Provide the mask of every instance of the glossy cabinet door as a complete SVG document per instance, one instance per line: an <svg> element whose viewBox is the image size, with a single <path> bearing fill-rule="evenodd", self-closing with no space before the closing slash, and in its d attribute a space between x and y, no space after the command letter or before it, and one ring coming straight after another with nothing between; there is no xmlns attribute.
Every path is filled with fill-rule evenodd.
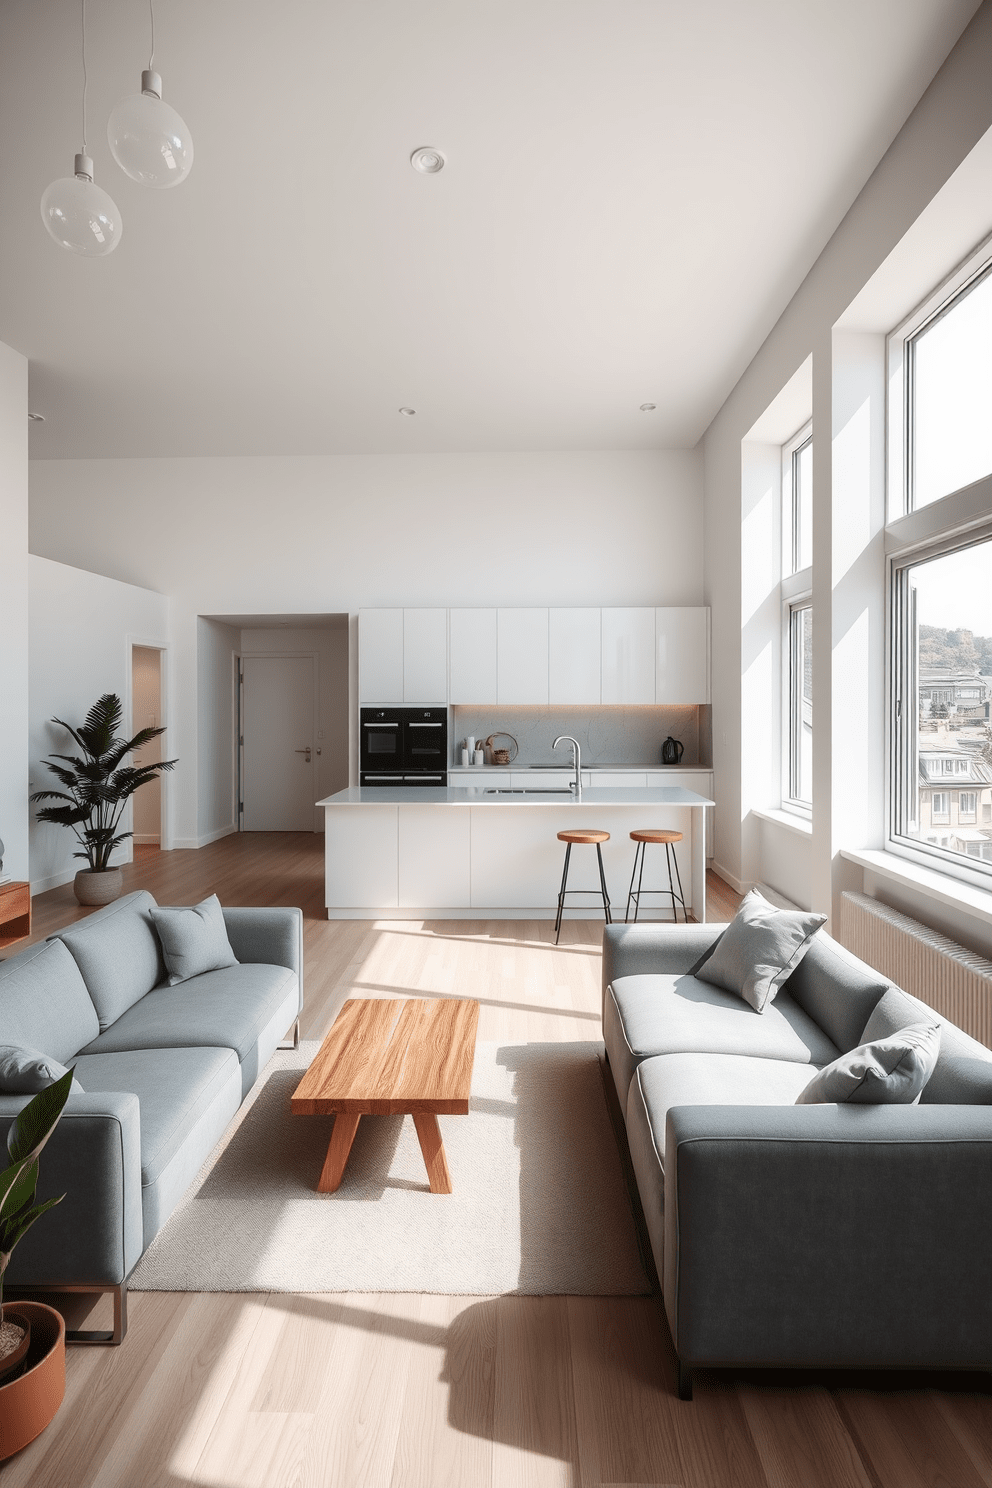
<svg viewBox="0 0 992 1488"><path fill-rule="evenodd" d="M432 908L438 906L465 908L470 907L470 815L468 806L439 808L429 805L404 804L398 813L398 904L400 908Z"/></svg>
<svg viewBox="0 0 992 1488"><path fill-rule="evenodd" d="M404 698L404 613L401 608L364 609L359 612L359 640L360 702L364 704L383 703L401 703Z"/></svg>
<svg viewBox="0 0 992 1488"><path fill-rule="evenodd" d="M547 704L549 700L548 679L549 612L547 608L499 608L497 616L497 702L503 704Z"/></svg>
<svg viewBox="0 0 992 1488"><path fill-rule="evenodd" d="M352 806L325 811L325 904L329 909L396 908L398 903L398 854L397 850L398 806L384 804Z"/></svg>
<svg viewBox="0 0 992 1488"><path fill-rule="evenodd" d="M403 610L403 698L406 703L441 704L446 703L448 692L447 641L447 611L443 608L412 608Z"/></svg>
<svg viewBox="0 0 992 1488"><path fill-rule="evenodd" d="M549 702L553 704L599 704L601 700L601 617L603 613L599 608L551 608L549 614Z"/></svg>
<svg viewBox="0 0 992 1488"><path fill-rule="evenodd" d="M655 652L656 612L653 607L603 608L602 615L602 685L601 696L603 704L651 704L655 703L656 673Z"/></svg>
<svg viewBox="0 0 992 1488"><path fill-rule="evenodd" d="M449 611L449 701L454 704L495 704L497 700L497 612L495 608L454 608Z"/></svg>
<svg viewBox="0 0 992 1488"><path fill-rule="evenodd" d="M710 702L709 681L709 609L702 607L668 607L655 610L656 704L704 704Z"/></svg>

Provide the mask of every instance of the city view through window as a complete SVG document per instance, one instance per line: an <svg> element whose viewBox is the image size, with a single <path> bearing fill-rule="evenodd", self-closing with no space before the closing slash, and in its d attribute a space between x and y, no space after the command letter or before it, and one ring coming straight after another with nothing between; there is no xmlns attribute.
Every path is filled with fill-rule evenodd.
<svg viewBox="0 0 992 1488"><path fill-rule="evenodd" d="M992 729L989 722L992 699L992 540L913 565L909 577L916 594L917 621L916 714L918 769L912 819L904 825L904 835L960 856L969 862L992 865Z"/></svg>

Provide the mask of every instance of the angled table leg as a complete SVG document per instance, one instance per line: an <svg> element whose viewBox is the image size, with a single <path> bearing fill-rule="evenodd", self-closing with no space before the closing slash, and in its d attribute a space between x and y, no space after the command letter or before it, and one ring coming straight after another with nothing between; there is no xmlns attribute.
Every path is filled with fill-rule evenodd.
<svg viewBox="0 0 992 1488"><path fill-rule="evenodd" d="M436 1115L432 1113L414 1113L413 1118L429 1178L430 1189L432 1193L450 1194L453 1190L445 1153Z"/></svg>
<svg viewBox="0 0 992 1488"><path fill-rule="evenodd" d="M338 1112L335 1116L331 1137L321 1174L317 1186L317 1192L335 1192L340 1185L360 1119L360 1114Z"/></svg>

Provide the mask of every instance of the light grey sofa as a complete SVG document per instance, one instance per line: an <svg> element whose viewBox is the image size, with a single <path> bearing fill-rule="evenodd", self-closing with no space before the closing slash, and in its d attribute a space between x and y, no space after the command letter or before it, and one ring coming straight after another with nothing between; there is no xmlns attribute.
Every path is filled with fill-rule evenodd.
<svg viewBox="0 0 992 1488"><path fill-rule="evenodd" d="M114 1332L68 1334L81 1342L120 1342L126 1329L126 1281L135 1264L175 1208L209 1152L222 1135L279 1042L291 1029L296 1040L303 1001L302 913L296 908L225 908L225 927L238 964L168 987L159 940L149 914L156 901L139 890L0 964L0 1041L34 1048L74 1068L83 1092L73 1091L42 1159L39 1198L65 1192L66 1200L46 1215L16 1252L7 1274L10 1287L108 1291L114 1293ZM5 1138L11 1119L30 1097L0 1094L0 1136Z"/></svg>
<svg viewBox="0 0 992 1488"><path fill-rule="evenodd" d="M725 926L607 926L603 962L603 1024L608 1063L623 1116L634 1174L679 1364L679 1393L691 1399L691 1370L702 1367L992 1369L992 1053L943 1018L939 1061L918 1105L794 1105L816 1070L859 1044L870 1016L883 1034L935 1015L819 931L797 969L762 1016L736 997L686 973Z"/></svg>

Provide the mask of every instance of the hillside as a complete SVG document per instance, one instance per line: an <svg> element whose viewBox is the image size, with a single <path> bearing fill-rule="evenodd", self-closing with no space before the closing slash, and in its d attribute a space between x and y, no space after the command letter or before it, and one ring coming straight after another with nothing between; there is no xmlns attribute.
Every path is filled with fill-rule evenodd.
<svg viewBox="0 0 992 1488"><path fill-rule="evenodd" d="M948 629L920 624L919 663L921 669L973 670L976 666L983 675L992 675L992 637L975 636L969 629Z"/></svg>

